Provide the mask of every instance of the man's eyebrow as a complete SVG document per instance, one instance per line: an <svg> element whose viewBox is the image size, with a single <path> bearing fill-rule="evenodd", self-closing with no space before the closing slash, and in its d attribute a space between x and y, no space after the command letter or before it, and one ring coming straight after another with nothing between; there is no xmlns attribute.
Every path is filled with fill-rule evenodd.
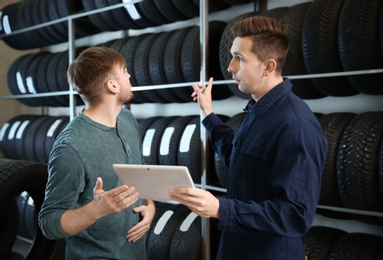
<svg viewBox="0 0 383 260"><path fill-rule="evenodd" d="M235 51L231 53L233 56L242 56L240 52L236 51Z"/></svg>

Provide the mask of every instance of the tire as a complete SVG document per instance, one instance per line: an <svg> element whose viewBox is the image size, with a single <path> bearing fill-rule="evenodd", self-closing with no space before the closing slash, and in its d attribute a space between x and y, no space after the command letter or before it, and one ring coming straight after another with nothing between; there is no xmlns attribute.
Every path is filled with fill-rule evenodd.
<svg viewBox="0 0 383 260"><path fill-rule="evenodd" d="M342 207L342 205L337 182L337 162L339 146L344 130L349 122L351 121L355 114L351 113L331 113L321 116L319 119L322 129L328 141L328 149L322 177L321 189L319 201L319 205L323 205L337 207ZM349 214L338 212L329 211L317 208L317 213L326 216L330 216L336 218L346 219L350 218Z"/></svg>
<svg viewBox="0 0 383 260"><path fill-rule="evenodd" d="M343 70L338 47L338 31L339 15L344 1L320 0L312 2L307 12L304 22L302 33L302 51L306 69L308 74L335 72ZM347 77L328 77L326 78L312 78L311 80L318 90L325 95L334 96L347 96L354 95L358 93L352 86Z"/></svg>
<svg viewBox="0 0 383 260"><path fill-rule="evenodd" d="M289 76L290 75L303 75L307 73L302 52L302 37L303 25L305 20L305 16L312 2L306 2L292 6L287 9L281 8L276 8L274 12L278 12L276 14L279 20L286 23L290 26L287 36L290 44L290 48L287 54L285 63L283 69L283 75ZM314 99L321 98L325 96L317 89L310 79L292 79L292 91L298 96L303 99Z"/></svg>
<svg viewBox="0 0 383 260"><path fill-rule="evenodd" d="M339 239L333 246L327 257L327 259L347 260L352 259L374 259L379 252L383 241L382 237L374 235L359 233L350 233L339 238Z"/></svg>
<svg viewBox="0 0 383 260"><path fill-rule="evenodd" d="M383 59L381 54L379 38L380 29L379 26L379 18L382 6L381 1L353 0L345 0L340 14L338 35L339 39L339 49L343 70L348 71L383 68ZM383 81L383 76L380 72L376 74L358 75L348 76L348 78L355 89L364 94L383 94L383 87L376 83Z"/></svg>
<svg viewBox="0 0 383 260"><path fill-rule="evenodd" d="M339 147L337 167L337 179L339 191L343 206L347 208L371 211L383 212L383 207L380 197L380 192L378 172L379 166L379 156L380 148L383 136L383 112L365 112L354 117L347 126L341 139ZM355 215L355 218L361 221L374 222L375 218L361 215ZM376 218L376 224L383 224L382 218Z"/></svg>
<svg viewBox="0 0 383 260"><path fill-rule="evenodd" d="M195 115L195 118L190 121L185 127L179 143L177 159L179 165L186 166L189 170L194 183L201 183L201 152L200 129L200 117Z"/></svg>
<svg viewBox="0 0 383 260"><path fill-rule="evenodd" d="M177 229L174 231L170 247L170 251L169 260L176 260L180 259L187 260L197 260L202 259L202 247L201 224L201 219L198 215L191 211L183 205L177 205L178 208L181 208L187 212L179 221Z"/></svg>
<svg viewBox="0 0 383 260"><path fill-rule="evenodd" d="M14 243L13 243L16 239L18 231L18 224L19 218L17 205L15 200L9 200L4 206L4 210L1 211L0 216L0 223L6 223L6 225L2 224L0 226L0 258L8 259L9 255L9 252L11 252L12 247Z"/></svg>
<svg viewBox="0 0 383 260"><path fill-rule="evenodd" d="M322 226L313 226L307 232L303 239L305 246L306 251L306 255L308 259L319 260L325 260L332 248L334 244L336 244L339 239L348 234L345 231L338 229Z"/></svg>
<svg viewBox="0 0 383 260"><path fill-rule="evenodd" d="M177 116L172 116L168 117L163 117L156 120L150 125L146 131L143 141L143 157L146 163L149 164L157 165L159 164L159 160L158 158L160 143L163 133L170 122L177 118Z"/></svg>
<svg viewBox="0 0 383 260"><path fill-rule="evenodd" d="M44 199L45 189L48 174L47 173L47 165L35 162L22 160L0 160L0 208L2 213L6 211L5 205L16 198L21 192L26 191L33 199L37 212L40 210ZM32 245L27 255L26 259L36 260L45 259L49 259L50 256L55 247L56 241L46 239L39 228L38 228L33 240Z"/></svg>
<svg viewBox="0 0 383 260"><path fill-rule="evenodd" d="M189 116L181 116L175 119L169 123L162 136L161 141L159 147L159 164L164 165L178 165L177 155L178 153L179 145L181 137L186 126L191 120L196 117L191 115Z"/></svg>

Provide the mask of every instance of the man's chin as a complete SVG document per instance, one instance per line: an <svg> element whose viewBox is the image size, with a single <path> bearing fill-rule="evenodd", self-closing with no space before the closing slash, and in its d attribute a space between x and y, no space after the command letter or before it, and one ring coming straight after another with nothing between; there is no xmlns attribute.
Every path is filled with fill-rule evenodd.
<svg viewBox="0 0 383 260"><path fill-rule="evenodd" d="M121 101L123 101L120 103L124 104L131 103L132 99L133 101L134 96L132 93L130 96L120 100Z"/></svg>
<svg viewBox="0 0 383 260"><path fill-rule="evenodd" d="M240 85L238 85L238 88L242 93L247 94L251 94L249 93Z"/></svg>

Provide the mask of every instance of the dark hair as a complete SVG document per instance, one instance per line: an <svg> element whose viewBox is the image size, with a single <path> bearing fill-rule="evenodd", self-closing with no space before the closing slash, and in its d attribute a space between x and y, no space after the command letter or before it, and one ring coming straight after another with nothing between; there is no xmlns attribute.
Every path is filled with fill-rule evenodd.
<svg viewBox="0 0 383 260"><path fill-rule="evenodd" d="M289 44L287 36L289 25L280 22L274 18L258 16L252 16L236 22L231 28L231 31L235 37L242 37L240 38L248 37L252 39L253 43L252 52L255 53L260 61L264 61L271 58L277 61L276 72L281 74L282 70L289 48Z"/></svg>
<svg viewBox="0 0 383 260"><path fill-rule="evenodd" d="M126 65L125 59L116 51L112 49L104 47L91 47L84 50L70 65L67 72L68 81L80 95L85 102L87 100L90 104L95 104L101 100L104 85L109 78L115 74L114 68L115 70L116 65L125 67Z"/></svg>

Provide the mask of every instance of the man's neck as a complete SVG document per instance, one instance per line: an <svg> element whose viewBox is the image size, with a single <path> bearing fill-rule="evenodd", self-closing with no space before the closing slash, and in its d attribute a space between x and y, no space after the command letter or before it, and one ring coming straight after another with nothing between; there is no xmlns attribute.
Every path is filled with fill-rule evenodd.
<svg viewBox="0 0 383 260"><path fill-rule="evenodd" d="M121 112L121 107L117 108L115 107L111 108L106 106L98 106L94 107L86 107L83 111L84 115L85 115L94 121L109 127L116 127L116 122L118 114Z"/></svg>

